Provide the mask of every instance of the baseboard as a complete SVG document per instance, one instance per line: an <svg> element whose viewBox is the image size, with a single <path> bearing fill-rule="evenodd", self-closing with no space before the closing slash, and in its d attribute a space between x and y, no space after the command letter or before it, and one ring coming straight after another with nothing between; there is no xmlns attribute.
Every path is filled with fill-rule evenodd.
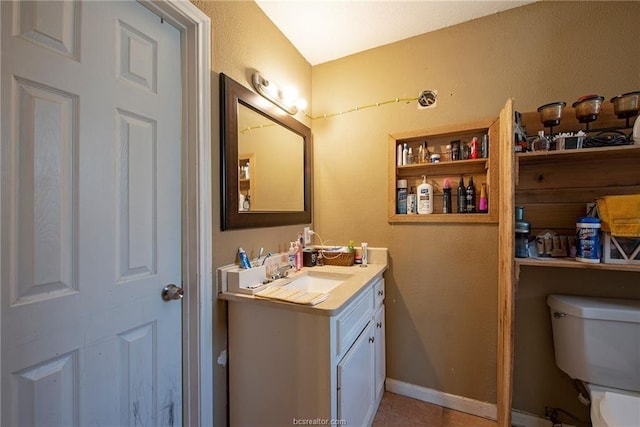
<svg viewBox="0 0 640 427"><path fill-rule="evenodd" d="M441 406L458 411L489 419L496 420L497 416L497 406L491 403L479 401L472 399L447 393L388 378L387 377L385 385L385 390L398 394ZM514 410L512 413L512 425L515 427L549 427L553 424L548 420L526 413ZM563 427L573 427L564 424Z"/></svg>

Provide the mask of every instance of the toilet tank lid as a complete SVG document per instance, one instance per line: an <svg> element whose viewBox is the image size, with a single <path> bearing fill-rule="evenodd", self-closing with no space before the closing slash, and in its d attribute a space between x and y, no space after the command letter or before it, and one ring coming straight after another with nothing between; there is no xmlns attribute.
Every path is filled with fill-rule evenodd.
<svg viewBox="0 0 640 427"><path fill-rule="evenodd" d="M640 300L593 297L574 296L562 295L549 295L546 302L553 311L562 312L577 317L598 320L604 320L640 323Z"/></svg>

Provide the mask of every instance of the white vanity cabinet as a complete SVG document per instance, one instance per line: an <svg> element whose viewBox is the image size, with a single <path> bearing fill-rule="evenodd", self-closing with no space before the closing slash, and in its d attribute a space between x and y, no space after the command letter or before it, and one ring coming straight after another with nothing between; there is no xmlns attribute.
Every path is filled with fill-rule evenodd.
<svg viewBox="0 0 640 427"><path fill-rule="evenodd" d="M229 397L230 426L260 425L265 427L298 424L325 423L329 425L332 420L344 419L349 426L371 426L384 389L384 280L381 273L359 290L344 306L334 312L323 311L320 305L315 308L255 299L228 300Z"/></svg>

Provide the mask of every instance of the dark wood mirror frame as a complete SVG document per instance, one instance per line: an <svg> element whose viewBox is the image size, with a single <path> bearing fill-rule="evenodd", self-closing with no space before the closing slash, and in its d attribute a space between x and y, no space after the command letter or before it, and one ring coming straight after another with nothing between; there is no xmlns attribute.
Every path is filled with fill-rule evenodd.
<svg viewBox="0 0 640 427"><path fill-rule="evenodd" d="M224 74L220 73L221 138L221 230L281 226L311 223L312 177L312 141L310 128L283 112L270 103L265 107L265 99ZM238 163L238 105L243 105L257 112L302 137L304 141L304 211L260 211L238 212L239 196Z"/></svg>

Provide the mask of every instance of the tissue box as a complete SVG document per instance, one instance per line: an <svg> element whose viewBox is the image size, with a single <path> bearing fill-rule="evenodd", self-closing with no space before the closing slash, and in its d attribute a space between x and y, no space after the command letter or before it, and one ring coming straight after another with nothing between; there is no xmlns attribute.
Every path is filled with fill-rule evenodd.
<svg viewBox="0 0 640 427"><path fill-rule="evenodd" d="M604 233L603 255L605 263L619 264L640 265L640 238L628 238L611 236L611 233Z"/></svg>
<svg viewBox="0 0 640 427"><path fill-rule="evenodd" d="M265 288L269 284L264 284L266 277L266 266L259 266L248 269L240 269L229 271L227 274L227 292L232 292L250 294L254 294Z"/></svg>

